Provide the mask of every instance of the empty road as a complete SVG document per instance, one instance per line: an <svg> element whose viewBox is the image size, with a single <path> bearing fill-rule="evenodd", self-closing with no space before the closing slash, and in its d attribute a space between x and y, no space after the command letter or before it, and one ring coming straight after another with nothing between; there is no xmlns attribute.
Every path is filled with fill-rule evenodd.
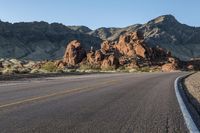
<svg viewBox="0 0 200 133"><path fill-rule="evenodd" d="M174 82L177 77L185 73L154 73L132 74L121 74L99 74L50 78L30 79L19 81L0 82L0 133L184 133L188 132L179 106L176 97L174 89Z"/></svg>

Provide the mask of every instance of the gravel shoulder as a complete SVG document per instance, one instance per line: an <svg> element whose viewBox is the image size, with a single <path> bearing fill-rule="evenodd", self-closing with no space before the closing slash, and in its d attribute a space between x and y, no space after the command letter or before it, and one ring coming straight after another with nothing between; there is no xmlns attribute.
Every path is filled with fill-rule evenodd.
<svg viewBox="0 0 200 133"><path fill-rule="evenodd" d="M199 72L197 73L196 73L192 75L191 75L184 80L184 84L187 90L186 91L188 97L191 102L199 114L200 114L200 72Z"/></svg>

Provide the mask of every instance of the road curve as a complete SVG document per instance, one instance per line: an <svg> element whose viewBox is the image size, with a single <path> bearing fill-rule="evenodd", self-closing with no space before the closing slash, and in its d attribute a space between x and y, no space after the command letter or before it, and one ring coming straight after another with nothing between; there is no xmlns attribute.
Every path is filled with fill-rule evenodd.
<svg viewBox="0 0 200 133"><path fill-rule="evenodd" d="M30 80L2 82L0 84L0 132L3 133L80 133L169 133L187 133L188 131L186 126L179 106L176 97L174 89L174 81L179 76L184 75L184 73L144 73L142 74L98 74L66 77L48 78Z"/></svg>

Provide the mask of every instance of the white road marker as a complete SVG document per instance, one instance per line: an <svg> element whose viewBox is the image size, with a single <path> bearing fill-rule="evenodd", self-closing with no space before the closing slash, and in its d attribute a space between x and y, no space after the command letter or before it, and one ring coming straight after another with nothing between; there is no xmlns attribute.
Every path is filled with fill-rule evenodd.
<svg viewBox="0 0 200 133"><path fill-rule="evenodd" d="M179 91L179 81L182 77L183 79L183 76L181 76L177 78L176 79L174 84L176 96L180 107L185 121L188 129L190 133L200 133L200 131L198 129L191 116L182 98Z"/></svg>

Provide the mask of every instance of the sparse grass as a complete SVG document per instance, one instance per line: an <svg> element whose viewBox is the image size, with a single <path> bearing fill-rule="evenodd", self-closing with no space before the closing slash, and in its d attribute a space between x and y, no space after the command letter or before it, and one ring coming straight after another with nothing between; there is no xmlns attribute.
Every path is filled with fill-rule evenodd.
<svg viewBox="0 0 200 133"><path fill-rule="evenodd" d="M82 70L100 70L100 66L98 65L92 65L87 63L85 64L81 64L79 69Z"/></svg>

